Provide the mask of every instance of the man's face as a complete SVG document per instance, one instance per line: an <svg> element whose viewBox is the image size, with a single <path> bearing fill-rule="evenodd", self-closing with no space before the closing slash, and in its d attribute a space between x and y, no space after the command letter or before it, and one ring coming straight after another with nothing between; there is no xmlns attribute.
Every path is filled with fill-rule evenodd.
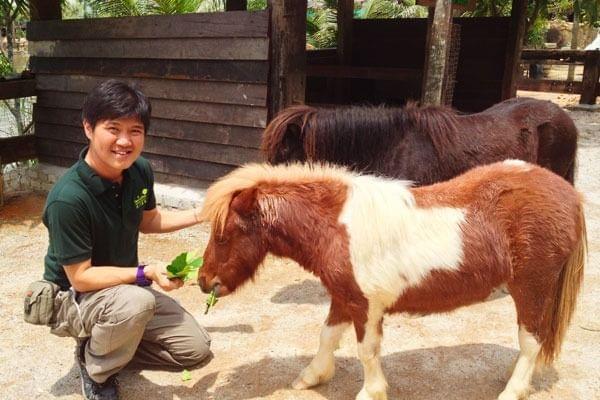
<svg viewBox="0 0 600 400"><path fill-rule="evenodd" d="M120 176L122 171L130 167L140 155L142 151L145 137L144 126L138 117L124 117L116 119L99 121L94 128L86 121L84 121L84 129L87 137L90 141L90 145L86 161L90 161L90 165L102 176L106 178L111 178Z"/></svg>

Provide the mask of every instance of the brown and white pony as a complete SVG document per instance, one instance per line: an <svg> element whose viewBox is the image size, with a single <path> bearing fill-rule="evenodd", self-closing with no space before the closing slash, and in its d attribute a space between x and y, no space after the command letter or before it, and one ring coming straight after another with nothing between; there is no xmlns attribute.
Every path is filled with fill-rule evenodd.
<svg viewBox="0 0 600 400"><path fill-rule="evenodd" d="M404 107L348 106L317 108L305 105L292 106L281 111L268 125L263 133L261 147L266 159L273 164L292 162L326 162L348 166L357 171L413 181L415 186L422 186L449 179L462 173L473 167L509 159L518 159L537 164L549 169L573 183L574 177L578 133L573 121L565 111L552 102L526 98L512 98L499 103L479 113L462 115L447 107L419 107L413 102Z"/></svg>
<svg viewBox="0 0 600 400"><path fill-rule="evenodd" d="M520 353L513 373L499 400L515 400L526 394L536 361L551 363L559 350L574 309L583 274L586 241L585 224L580 196L567 181L545 169L515 159L474 169L449 181L414 189L405 182L354 173L340 167L309 165L270 166L253 164L235 170L209 188L202 213L202 219L212 222L212 230L198 282L204 292L215 290L219 296L227 295L251 278L268 253L292 259L319 278L331 296L331 308L321 334L318 354L292 384L295 389L307 388L331 379L334 373L334 351L344 330L353 324L358 342L358 354L364 369L364 384L356 399L386 399L386 384L379 358L384 313L403 312L423 314L445 312L486 299L494 288L505 284L514 300L518 318Z"/></svg>

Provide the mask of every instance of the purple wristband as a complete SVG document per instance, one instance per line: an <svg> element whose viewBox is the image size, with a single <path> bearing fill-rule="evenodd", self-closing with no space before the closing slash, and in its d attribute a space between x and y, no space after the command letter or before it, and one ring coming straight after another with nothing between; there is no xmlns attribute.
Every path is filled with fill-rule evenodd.
<svg viewBox="0 0 600 400"><path fill-rule="evenodd" d="M146 278L144 272L144 267L147 265L141 264L137 267L136 279L135 284L143 287L152 285L152 281Z"/></svg>

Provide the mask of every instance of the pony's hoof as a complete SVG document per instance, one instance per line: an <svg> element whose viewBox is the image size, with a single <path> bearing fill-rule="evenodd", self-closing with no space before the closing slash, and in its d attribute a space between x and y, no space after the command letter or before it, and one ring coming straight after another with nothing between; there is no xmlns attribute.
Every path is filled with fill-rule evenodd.
<svg viewBox="0 0 600 400"><path fill-rule="evenodd" d="M509 391L505 390L499 395L497 400L518 400L522 397L512 391Z"/></svg>
<svg viewBox="0 0 600 400"><path fill-rule="evenodd" d="M311 385L303 380L301 377L299 377L295 379L292 384L292 388L296 390L302 390L307 389L315 385Z"/></svg>
<svg viewBox="0 0 600 400"><path fill-rule="evenodd" d="M388 400L387 395L385 391L380 391L372 393L369 393L363 388L358 394L356 397L356 400Z"/></svg>
<svg viewBox="0 0 600 400"><path fill-rule="evenodd" d="M326 382L330 380L334 376L335 370L334 368L329 368L319 373L315 373L310 366L303 370L297 378L292 382L292 387L297 390L301 390L309 388Z"/></svg>

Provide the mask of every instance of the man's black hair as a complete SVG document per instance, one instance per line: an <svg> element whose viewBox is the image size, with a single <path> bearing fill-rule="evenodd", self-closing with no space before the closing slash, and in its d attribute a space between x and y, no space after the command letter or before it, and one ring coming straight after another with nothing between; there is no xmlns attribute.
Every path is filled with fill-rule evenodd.
<svg viewBox="0 0 600 400"><path fill-rule="evenodd" d="M96 86L86 97L83 104L82 119L86 121L94 128L99 121L129 117L138 117L144 125L145 132L148 132L150 123L151 107L150 102L143 93L134 86L121 81L111 79L103 82Z"/></svg>

